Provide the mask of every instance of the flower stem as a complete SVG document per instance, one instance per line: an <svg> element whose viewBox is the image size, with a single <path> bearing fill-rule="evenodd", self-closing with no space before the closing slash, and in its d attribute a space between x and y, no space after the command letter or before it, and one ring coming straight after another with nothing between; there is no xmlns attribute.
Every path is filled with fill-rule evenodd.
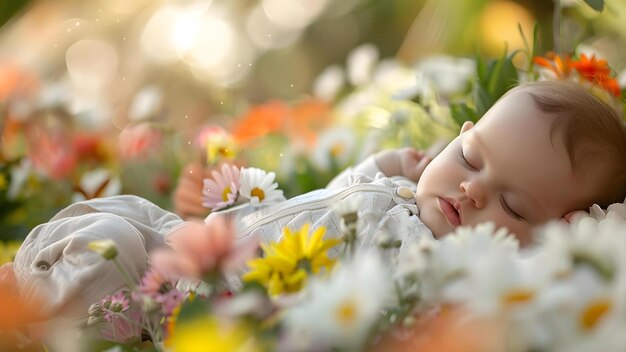
<svg viewBox="0 0 626 352"><path fill-rule="evenodd" d="M129 288L132 290L134 290L136 286L135 284L121 264L120 264L116 258L113 258L112 261L114 264L116 268L121 275L124 280Z"/></svg>
<svg viewBox="0 0 626 352"><path fill-rule="evenodd" d="M561 34L561 7L560 0L554 0L553 21L553 39L554 43L553 43L555 51L558 55L562 55Z"/></svg>

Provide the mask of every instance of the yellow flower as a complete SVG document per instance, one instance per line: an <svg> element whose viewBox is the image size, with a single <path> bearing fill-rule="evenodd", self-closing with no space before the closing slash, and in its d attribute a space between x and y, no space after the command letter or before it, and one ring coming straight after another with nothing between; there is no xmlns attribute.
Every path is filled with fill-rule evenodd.
<svg viewBox="0 0 626 352"><path fill-rule="evenodd" d="M323 239L326 229L323 225L309 235L309 224L305 224L296 232L292 232L289 228L285 228L283 239L279 243L274 242L268 245L262 245L264 257L251 260L247 263L251 270L243 276L244 281L255 281L265 286L271 295L278 295L282 293L292 293L301 290L305 283L308 276L312 274L318 274L324 269L329 270L336 264L336 259L330 259L327 254L327 250L342 242L340 239Z"/></svg>
<svg viewBox="0 0 626 352"><path fill-rule="evenodd" d="M99 254L104 258L108 260L114 259L117 256L118 252L116 247L115 242L109 239L99 240L92 241L88 243L88 248L93 251Z"/></svg>
<svg viewBox="0 0 626 352"><path fill-rule="evenodd" d="M207 162L212 165L221 161L225 159L229 160L235 158L237 153L237 147L234 140L226 135L218 134L208 136L207 139L206 149L207 157Z"/></svg>
<svg viewBox="0 0 626 352"><path fill-rule="evenodd" d="M0 241L0 265L10 262L14 261L15 255L21 244L22 243L17 241L3 242Z"/></svg>
<svg viewBox="0 0 626 352"><path fill-rule="evenodd" d="M178 322L171 337L168 338L167 345L172 352L201 352L205 351L222 352L228 352L235 351L239 352L258 351L260 350L253 339L251 331L244 325L240 323L232 324L223 324L213 317L207 316L204 316L190 321Z"/></svg>

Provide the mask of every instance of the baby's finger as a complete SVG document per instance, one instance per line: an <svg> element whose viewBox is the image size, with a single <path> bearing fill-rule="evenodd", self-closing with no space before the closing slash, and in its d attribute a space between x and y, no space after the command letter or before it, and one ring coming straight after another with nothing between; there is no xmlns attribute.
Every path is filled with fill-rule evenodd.
<svg viewBox="0 0 626 352"><path fill-rule="evenodd" d="M424 153L420 150L410 147L405 147L403 151L404 151L405 154L413 159L417 160L421 159L424 155Z"/></svg>
<svg viewBox="0 0 626 352"><path fill-rule="evenodd" d="M183 180L187 180L189 179L198 181L199 179L201 183L201 181L205 176L205 171L200 165L196 164L190 164L186 166L181 175L181 179Z"/></svg>
<svg viewBox="0 0 626 352"><path fill-rule="evenodd" d="M175 202L177 211L180 215L184 217L191 216L202 216L208 214L208 209L202 206L202 197L188 192L180 192Z"/></svg>
<svg viewBox="0 0 626 352"><path fill-rule="evenodd" d="M423 173L428 164L432 161L432 157L424 155L421 159L417 164L414 170L413 179L417 181L421 178L421 176Z"/></svg>
<svg viewBox="0 0 626 352"><path fill-rule="evenodd" d="M174 194L174 206L177 213L184 217L186 214L204 214L208 211L202 205L202 185L190 180L182 180L181 183L176 190Z"/></svg>

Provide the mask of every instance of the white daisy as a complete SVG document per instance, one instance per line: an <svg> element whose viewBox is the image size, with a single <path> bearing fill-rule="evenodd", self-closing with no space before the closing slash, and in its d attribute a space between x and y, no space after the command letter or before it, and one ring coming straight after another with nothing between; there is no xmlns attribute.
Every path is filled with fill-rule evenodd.
<svg viewBox="0 0 626 352"><path fill-rule="evenodd" d="M211 172L213 179L205 178L203 188L203 206L212 209L213 211L222 209L234 203L237 199L240 183L240 175L239 168L233 165L223 164L221 168L221 173L214 170Z"/></svg>
<svg viewBox="0 0 626 352"><path fill-rule="evenodd" d="M435 240L425 236L416 244L408 247L401 256L396 275L404 289L408 291L419 290L415 293L420 296L423 302L436 304L440 303L443 298L441 294L444 286L457 279L467 275L472 262L488 253L502 253L512 257L517 251L518 243L504 228L496 231L493 223L484 223L473 228L465 227L460 227L456 229L455 233L445 237L441 240ZM418 287L413 286L419 281Z"/></svg>
<svg viewBox="0 0 626 352"><path fill-rule="evenodd" d="M332 210L340 219L342 231L347 232L345 231L349 230L353 228L359 229L358 215L358 211L362 203L362 198L363 198L361 194L356 194L345 199L339 202L332 206Z"/></svg>
<svg viewBox="0 0 626 352"><path fill-rule="evenodd" d="M364 44L350 51L347 60L347 64L348 78L351 84L355 86L359 86L368 83L371 77L374 67L379 59L379 53L377 47L371 44Z"/></svg>
<svg viewBox="0 0 626 352"><path fill-rule="evenodd" d="M341 267L328 279L312 278L305 295L303 302L286 311L285 318L286 335L288 350L310 350L310 346L316 346L323 350L327 347L333 347L350 350L360 350L371 327L381 317L380 312L393 293L393 287L391 278L380 259L375 252L362 252L354 260Z"/></svg>
<svg viewBox="0 0 626 352"><path fill-rule="evenodd" d="M311 161L322 170L328 170L333 167L340 170L352 160L356 145L356 136L352 129L343 127L339 127L328 130L321 134L311 157Z"/></svg>
<svg viewBox="0 0 626 352"><path fill-rule="evenodd" d="M316 96L327 101L333 101L345 83L344 70L336 64L325 69L316 79L313 85L313 91Z"/></svg>
<svg viewBox="0 0 626 352"><path fill-rule="evenodd" d="M266 205L284 200L283 191L278 189L278 185L275 181L275 172L267 172L261 169L255 168L243 168L241 171L241 181L239 193L243 197L250 200L250 203L254 206Z"/></svg>
<svg viewBox="0 0 626 352"><path fill-rule="evenodd" d="M139 91L134 97L128 112L128 118L132 121L139 121L146 120L157 115L161 110L163 102L163 93L158 86L148 86Z"/></svg>

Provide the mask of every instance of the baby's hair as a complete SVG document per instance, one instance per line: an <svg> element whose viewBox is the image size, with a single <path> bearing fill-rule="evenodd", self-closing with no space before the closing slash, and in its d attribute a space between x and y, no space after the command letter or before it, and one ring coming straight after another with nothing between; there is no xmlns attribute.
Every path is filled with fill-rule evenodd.
<svg viewBox="0 0 626 352"><path fill-rule="evenodd" d="M582 163L591 167L585 171L591 172L598 171L598 167L606 168L600 172L606 172L607 178L606 183L602 187L603 191L596 202L603 207L616 202L622 202L626 196L626 131L623 108L613 97L604 96L602 92L593 92L592 88L588 88L576 82L564 80L548 80L523 84L511 90L510 94L526 93L532 98L538 109L554 117L551 128L551 136L557 131L563 131L563 138L565 147L569 155L573 170L580 171Z"/></svg>

